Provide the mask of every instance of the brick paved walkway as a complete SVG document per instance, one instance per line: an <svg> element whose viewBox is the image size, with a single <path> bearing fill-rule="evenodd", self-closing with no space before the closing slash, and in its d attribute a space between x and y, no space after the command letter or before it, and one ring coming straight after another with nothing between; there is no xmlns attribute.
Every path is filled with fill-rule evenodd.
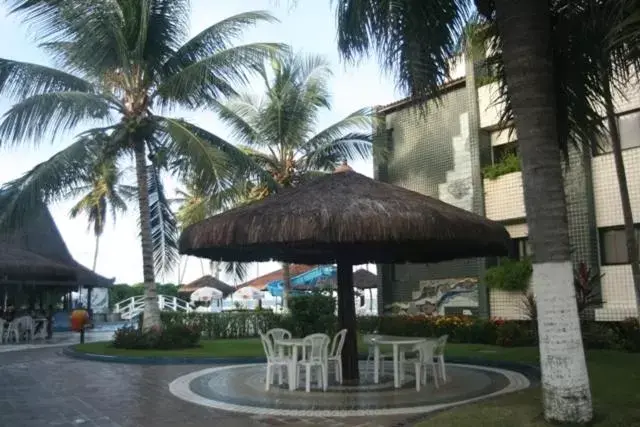
<svg viewBox="0 0 640 427"><path fill-rule="evenodd" d="M249 416L218 411L177 399L169 391L168 384L179 376L208 367L196 365L156 366L113 364L75 360L61 355L61 347L0 353L0 426L31 427L71 427L210 427L214 425L229 427L268 426L385 427L399 425L403 422L403 418L350 418L334 419Z"/></svg>

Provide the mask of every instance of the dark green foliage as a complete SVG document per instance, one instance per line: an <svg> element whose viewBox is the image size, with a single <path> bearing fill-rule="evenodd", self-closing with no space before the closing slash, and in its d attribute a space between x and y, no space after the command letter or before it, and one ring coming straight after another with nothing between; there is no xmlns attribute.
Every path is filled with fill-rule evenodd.
<svg viewBox="0 0 640 427"><path fill-rule="evenodd" d="M139 329L127 327L119 329L114 335L113 347L121 349L139 350L146 349L158 349L162 350L183 349L197 347L202 334L201 330L195 325L174 324L172 325L164 325L159 328L153 328L147 331L143 331Z"/></svg>
<svg viewBox="0 0 640 427"><path fill-rule="evenodd" d="M491 288L509 291L527 291L532 273L532 264L530 259L518 260L514 260L507 258L501 260L499 265L487 269L484 279L485 283Z"/></svg>
<svg viewBox="0 0 640 427"><path fill-rule="evenodd" d="M251 311L241 311L217 313L196 313L162 312L161 317L163 325L188 325L196 327L201 330L204 337L209 338L241 338L254 337L258 336L258 331L266 331L273 328L282 327L291 330L292 323L289 318L266 310L262 310L257 312Z"/></svg>
<svg viewBox="0 0 640 427"><path fill-rule="evenodd" d="M508 347L537 346L537 323L527 320L482 319L466 316L363 316L358 318L358 334L379 334L416 337L437 337L449 334L449 342L456 343L498 345ZM329 314L328 301L303 301L300 308L305 308L298 317L280 315L269 311L221 313L187 313L165 312L161 313L163 324L168 327L179 325L201 331L205 338L245 338L256 337L258 330L266 331L273 328L283 328L291 331L294 337L301 337L316 332L334 333L337 323L336 316ZM631 352L640 352L640 325L637 319L629 319L622 322L605 322L583 321L581 326L585 348L623 350ZM311 307L316 307L324 319L312 315ZM308 323L300 324L301 319L307 319Z"/></svg>
<svg viewBox="0 0 640 427"><path fill-rule="evenodd" d="M485 166L482 170L483 177L492 180L494 180L503 175L514 172L521 171L521 165L520 158L514 153L510 153L501 158L500 161L496 163L491 165Z"/></svg>
<svg viewBox="0 0 640 427"><path fill-rule="evenodd" d="M336 304L335 299L331 296L319 292L291 297L287 300L293 329L290 331L296 336L304 336L315 333L324 333L331 334L335 333L337 325L335 315L335 308Z"/></svg>

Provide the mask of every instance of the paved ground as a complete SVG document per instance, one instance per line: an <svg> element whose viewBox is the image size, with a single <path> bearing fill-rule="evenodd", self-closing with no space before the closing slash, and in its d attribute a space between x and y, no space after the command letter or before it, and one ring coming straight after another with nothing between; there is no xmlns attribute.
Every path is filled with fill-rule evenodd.
<svg viewBox="0 0 640 427"><path fill-rule="evenodd" d="M62 355L60 347L43 347L27 350L0 353L0 426L33 427L70 426L103 427L209 427L216 425L227 427L266 426L319 426L334 427L351 426L370 427L403 425L407 417L393 418L381 417L329 419L315 418L286 418L243 415L220 411L196 405L176 398L169 391L169 383L181 375L209 367L195 365L173 366L156 366L113 364L70 359Z"/></svg>

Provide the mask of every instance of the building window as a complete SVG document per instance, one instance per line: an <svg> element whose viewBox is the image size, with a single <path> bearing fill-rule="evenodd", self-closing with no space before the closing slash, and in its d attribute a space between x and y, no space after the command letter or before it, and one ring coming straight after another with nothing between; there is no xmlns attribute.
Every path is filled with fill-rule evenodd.
<svg viewBox="0 0 640 427"><path fill-rule="evenodd" d="M497 145L492 147L492 164L496 164L501 162L507 157L511 155L517 155L518 152L517 147L517 141L514 141L503 144Z"/></svg>
<svg viewBox="0 0 640 427"><path fill-rule="evenodd" d="M608 228L600 229L600 245L601 265L612 265L629 264L627 249L626 239L624 227L617 227L613 228ZM635 228L636 239L640 241L640 225L636 225Z"/></svg>
<svg viewBox="0 0 640 427"><path fill-rule="evenodd" d="M621 147L623 150L633 148L640 147L640 111L623 114L618 116L617 120L620 137ZM611 141L608 135L601 137L599 143L600 147L599 152L600 154L609 153L612 151Z"/></svg>
<svg viewBox="0 0 640 427"><path fill-rule="evenodd" d="M530 243L527 237L523 237L521 238L516 238L512 239L514 247L514 259L521 260L525 258L532 257L533 253Z"/></svg>

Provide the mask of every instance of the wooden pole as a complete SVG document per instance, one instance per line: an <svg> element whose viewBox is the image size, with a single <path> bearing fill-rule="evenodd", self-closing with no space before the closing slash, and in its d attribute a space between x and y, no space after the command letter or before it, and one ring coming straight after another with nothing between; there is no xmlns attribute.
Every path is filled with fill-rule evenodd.
<svg viewBox="0 0 640 427"><path fill-rule="evenodd" d="M356 383L359 379L357 339L357 324L355 306L355 296L353 288L353 266L349 263L342 263L338 262L337 275L338 311L339 329L347 329L346 337L342 353L342 360L343 380L347 383Z"/></svg>

